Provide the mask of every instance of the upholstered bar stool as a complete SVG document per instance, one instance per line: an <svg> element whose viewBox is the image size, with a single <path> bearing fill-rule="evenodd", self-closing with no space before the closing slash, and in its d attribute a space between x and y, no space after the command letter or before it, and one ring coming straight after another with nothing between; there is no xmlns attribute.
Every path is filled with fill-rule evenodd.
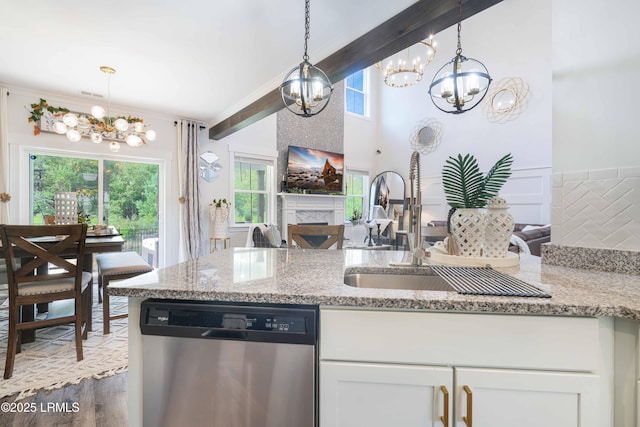
<svg viewBox="0 0 640 427"><path fill-rule="evenodd" d="M98 293L99 303L103 302L103 334L110 334L110 321L115 319L126 318L128 314L123 314L111 316L110 311L108 286L110 281L117 280L121 280L137 276L152 271L153 267L148 264L137 252L116 252L112 253L104 253L96 256L96 261L98 268Z"/></svg>

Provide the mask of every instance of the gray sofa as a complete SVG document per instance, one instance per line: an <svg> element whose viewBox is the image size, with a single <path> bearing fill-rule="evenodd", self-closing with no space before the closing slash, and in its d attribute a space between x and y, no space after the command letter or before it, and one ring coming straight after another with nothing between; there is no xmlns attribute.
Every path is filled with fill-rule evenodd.
<svg viewBox="0 0 640 427"><path fill-rule="evenodd" d="M529 248L531 255L540 256L541 254L541 248L542 244L550 242L551 231L551 227L540 224L516 224L514 228L514 236L520 237L525 242ZM519 246L511 245L509 248L510 251L517 253L521 252ZM521 231L528 225L540 227L526 231Z"/></svg>

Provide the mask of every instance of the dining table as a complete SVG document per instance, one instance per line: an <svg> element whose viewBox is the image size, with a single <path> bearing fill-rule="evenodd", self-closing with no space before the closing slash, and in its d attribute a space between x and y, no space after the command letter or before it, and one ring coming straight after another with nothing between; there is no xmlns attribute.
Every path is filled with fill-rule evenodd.
<svg viewBox="0 0 640 427"><path fill-rule="evenodd" d="M121 252L124 246L125 240L114 227L109 227L104 230L88 230L85 242L85 246L83 262L83 270L89 272L93 271L94 254L110 252ZM32 305L22 305L20 312L20 322L32 321L35 319L36 307ZM52 246L59 241L59 237L54 236L36 238L33 240L43 247ZM27 343L35 341L35 330L24 330L22 333L22 343ZM88 313L87 329L92 331L92 313ZM46 304L37 306L38 312L43 312L47 310ZM47 265L37 271L38 274L47 274ZM4 258L4 251L0 241L0 258ZM89 290L90 301L93 301L93 286ZM20 251L16 250L16 256L20 257ZM25 257L25 261L29 259Z"/></svg>

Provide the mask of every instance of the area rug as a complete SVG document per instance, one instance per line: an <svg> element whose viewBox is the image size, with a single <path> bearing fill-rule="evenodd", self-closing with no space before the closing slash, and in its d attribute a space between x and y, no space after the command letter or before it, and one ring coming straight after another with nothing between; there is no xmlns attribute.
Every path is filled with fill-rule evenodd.
<svg viewBox="0 0 640 427"><path fill-rule="evenodd" d="M0 398L16 395L15 401L35 394L40 390L51 390L63 387L69 384L77 384L85 378L104 378L127 370L128 362L128 319L119 319L111 322L111 333L107 335L102 334L102 305L94 301L93 308L93 331L89 332L88 339L83 341L83 350L84 360L76 362L74 328L70 325L53 327L37 330L35 342L22 345L22 352L16 355L13 376L9 380L2 379L6 354L8 323L6 319L6 310L0 314ZM123 297L110 297L113 314L127 311L127 299ZM67 309L63 304L52 308L50 312Z"/></svg>

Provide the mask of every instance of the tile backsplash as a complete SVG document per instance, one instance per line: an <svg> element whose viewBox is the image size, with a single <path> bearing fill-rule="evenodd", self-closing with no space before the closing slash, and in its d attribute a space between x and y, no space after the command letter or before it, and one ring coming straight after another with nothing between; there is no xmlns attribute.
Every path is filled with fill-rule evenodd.
<svg viewBox="0 0 640 427"><path fill-rule="evenodd" d="M542 262L546 264L562 265L570 267L637 275L640 274L640 167L630 167L566 173L556 173L552 175L552 228L551 243L542 246Z"/></svg>
<svg viewBox="0 0 640 427"><path fill-rule="evenodd" d="M640 251L640 167L623 168L564 173L556 173L552 175L552 243L557 245L578 247Z"/></svg>

